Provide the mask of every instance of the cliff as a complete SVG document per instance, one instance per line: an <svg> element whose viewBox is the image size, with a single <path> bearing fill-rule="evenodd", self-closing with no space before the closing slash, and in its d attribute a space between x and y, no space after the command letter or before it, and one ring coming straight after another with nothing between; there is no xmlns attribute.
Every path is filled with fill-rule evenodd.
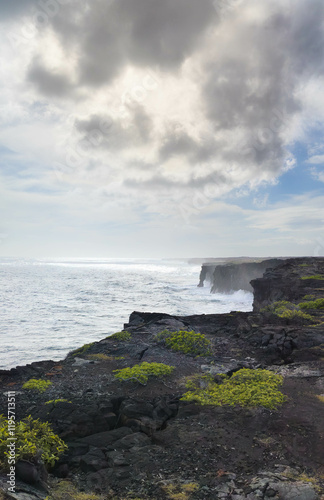
<svg viewBox="0 0 324 500"><path fill-rule="evenodd" d="M255 295L254 312L181 316L174 316L162 313L133 312L124 328L129 334L112 336L82 347L60 362L46 361L0 372L0 414L8 414L8 391L16 391L16 419L20 420L30 414L34 418L50 422L54 430L68 445L68 449L46 480L51 488L47 493L37 479L39 464L34 459L24 463L25 475L21 477L17 466L17 494L3 498L27 500L74 498L115 499L169 500L179 498L186 500L218 499L239 500L320 500L324 493L324 327L324 258L287 259L260 278L252 281ZM239 404L202 405L181 399L194 375L198 379L202 391L210 379L219 386L244 367L250 374L261 368L282 376L285 402L271 409L262 405L246 406ZM156 340L156 334L165 331L192 331L204 334L210 342L210 350L199 356L171 349ZM114 376L115 370L136 367L142 362L161 363L174 367L172 374L166 378L152 377L144 384L137 379L122 382ZM22 385L31 378L51 380L52 384L44 393L28 391ZM80 491L93 493L55 494L56 484L63 478ZM280 311L271 309L281 299L289 300ZM5 470L0 476L0 492L6 488ZM307 316L303 315L302 301L308 303Z"/></svg>
<svg viewBox="0 0 324 500"><path fill-rule="evenodd" d="M265 272L262 278L251 281L254 292L254 296L253 311L259 311L263 308L274 302L283 300L296 302L302 301L303 297L310 295L315 299L323 297L324 283L324 258L316 257L310 258L293 258L279 263L275 268L269 269Z"/></svg>
<svg viewBox="0 0 324 500"><path fill-rule="evenodd" d="M269 268L274 268L279 265L282 261L281 259L269 259L253 262L231 263L221 265L217 265L209 263L203 264L200 275L199 287L204 286L204 281L210 282L211 286L211 293L228 293L240 289L252 292L251 280L262 277L263 273Z"/></svg>

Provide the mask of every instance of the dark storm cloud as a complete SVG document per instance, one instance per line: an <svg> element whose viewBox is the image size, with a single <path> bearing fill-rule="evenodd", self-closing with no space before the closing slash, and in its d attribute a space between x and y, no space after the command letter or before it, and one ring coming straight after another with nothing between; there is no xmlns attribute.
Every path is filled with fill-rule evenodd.
<svg viewBox="0 0 324 500"><path fill-rule="evenodd" d="M48 97L63 97L69 95L71 92L71 84L68 77L64 73L54 72L47 70L36 58L32 63L29 69L28 74L28 78L30 82L36 86L41 93Z"/></svg>
<svg viewBox="0 0 324 500"><path fill-rule="evenodd" d="M79 84L98 86L108 83L116 77L124 66L129 63L142 67L151 66L169 70L177 68L192 51L203 35L205 30L217 16L212 0L205 0L201 3L184 0L113 0L109 1L99 0L94 0L90 2L84 0L77 6L65 6L52 21L54 28L64 44L68 46L77 45L80 56L78 63Z"/></svg>
<svg viewBox="0 0 324 500"><path fill-rule="evenodd" d="M286 48L292 55L292 69L296 75L301 74L307 76L311 76L320 74L323 75L324 69L324 4L322 0L315 0L310 3L306 1L296 3L293 8L293 14L290 18L286 18L286 22L289 26L291 36L285 40L286 44Z"/></svg>
<svg viewBox="0 0 324 500"><path fill-rule="evenodd" d="M137 146L148 143L152 136L154 129L153 124L151 119L140 104L134 108L130 117L130 121L127 127L123 127L122 122L109 115L101 115L95 114L85 119L76 119L74 124L76 130L82 137L81 141L87 141L91 144L93 142L92 147L96 149L98 148L112 150L123 149L132 146ZM95 139L96 133L99 133L100 139L96 141Z"/></svg>
<svg viewBox="0 0 324 500"><path fill-rule="evenodd" d="M159 158L162 163L175 156L185 156L191 164L196 164L202 162L206 162L210 160L215 156L217 149L217 142L209 138L205 139L205 138L194 139L187 134L185 130L181 128L181 124L178 123L169 125L168 129L161 141L161 146L159 150Z"/></svg>
<svg viewBox="0 0 324 500"><path fill-rule="evenodd" d="M178 155L189 155L193 153L197 149L197 145L195 141L183 130L178 132L175 130L170 130L166 136L164 140L162 140L162 145L159 152L161 161L167 161L170 157Z"/></svg>

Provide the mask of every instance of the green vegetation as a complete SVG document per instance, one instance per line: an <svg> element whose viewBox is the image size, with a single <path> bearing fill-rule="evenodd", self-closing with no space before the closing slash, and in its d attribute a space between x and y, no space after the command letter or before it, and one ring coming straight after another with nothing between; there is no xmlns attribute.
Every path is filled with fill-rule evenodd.
<svg viewBox="0 0 324 500"><path fill-rule="evenodd" d="M51 404L53 403L55 405L60 402L72 403L73 402L66 400L68 399L61 398L63 399L48 400L50 401L45 402L45 404Z"/></svg>
<svg viewBox="0 0 324 500"><path fill-rule="evenodd" d="M311 264L304 263L303 264L299 264L298 267L309 267L310 265Z"/></svg>
<svg viewBox="0 0 324 500"><path fill-rule="evenodd" d="M171 349L177 351L196 356L210 355L211 353L210 346L211 348L211 342L203 334L197 333L193 331L186 331L182 330L173 332L167 331L169 330L164 330L156 335L155 339L159 342L163 343L166 347Z"/></svg>
<svg viewBox="0 0 324 500"><path fill-rule="evenodd" d="M306 276L301 277L302 280L314 279L317 280L324 280L324 275L316 274L318 275Z"/></svg>
<svg viewBox="0 0 324 500"><path fill-rule="evenodd" d="M300 305L294 304L288 301L277 301L262 309L261 308L261 312L270 312L275 315L281 318L292 319L299 318L307 320L311 320L313 319L311 315L307 314L300 310Z"/></svg>
<svg viewBox="0 0 324 500"><path fill-rule="evenodd" d="M119 331L121 332L117 332L106 338L109 339L120 341L124 341L132 339L131 338L131 333L127 331Z"/></svg>
<svg viewBox="0 0 324 500"><path fill-rule="evenodd" d="M177 484L172 483L162 486L162 488L167 495L170 500L188 500L192 497L192 493L196 492L199 488L199 485L196 483L191 483L187 483Z"/></svg>
<svg viewBox="0 0 324 500"><path fill-rule="evenodd" d="M283 309L288 307L292 309L297 307L296 305L288 301L277 301L261 309L261 312L271 312L275 314L280 313Z"/></svg>
<svg viewBox="0 0 324 500"><path fill-rule="evenodd" d="M94 360L103 361L107 360L112 361L114 358L112 356L108 356L108 355L101 353L97 353L99 354L93 354L87 355L87 359Z"/></svg>
<svg viewBox="0 0 324 500"><path fill-rule="evenodd" d="M234 373L231 377L224 375L217 375L221 379L221 383L216 383L211 376L196 376L188 382L187 387L189 390L181 399L185 401L195 401L202 405L208 405L221 406L225 405L232 406L238 405L244 407L263 407L273 409L284 402L286 398L277 388L282 385L283 378L271 371L259 369L253 370L244 368Z"/></svg>
<svg viewBox="0 0 324 500"><path fill-rule="evenodd" d="M68 447L53 431L48 422L42 422L33 419L29 416L23 420L15 422L9 419L9 422L2 414L0 417L0 454L1 466L8 467L8 460L10 456L10 451L8 447L8 439L13 435L9 433L14 433L15 440L15 459L31 460L40 452L44 464L52 467Z"/></svg>
<svg viewBox="0 0 324 500"><path fill-rule="evenodd" d="M58 483L55 487L51 489L51 495L47 496L45 500L104 500L103 496L91 493L80 492L72 483L67 480L63 480Z"/></svg>
<svg viewBox="0 0 324 500"><path fill-rule="evenodd" d="M173 371L175 367L161 363L151 362L153 363L143 362L132 367L133 368L128 367L121 369L112 371L114 372L116 378L123 381L134 380L144 385L147 383L149 377L153 376L157 377L161 377L166 375L170 375Z"/></svg>
<svg viewBox="0 0 324 500"><path fill-rule="evenodd" d="M316 297L317 296L313 295L308 294L310 295L306 295L301 299L306 300L312 300L316 298Z"/></svg>
<svg viewBox="0 0 324 500"><path fill-rule="evenodd" d="M92 343L86 344L79 348L70 352L69 354L75 357L76 356L80 356L85 354L89 349L93 344L94 346L94 342Z"/></svg>
<svg viewBox="0 0 324 500"><path fill-rule="evenodd" d="M300 303L299 306L302 309L324 309L324 298L320 298L313 301L303 302Z"/></svg>
<svg viewBox="0 0 324 500"><path fill-rule="evenodd" d="M48 380L35 379L31 379L29 380L23 384L22 388L24 389L33 390L37 391L41 393L45 392L52 383L52 382Z"/></svg>
<svg viewBox="0 0 324 500"><path fill-rule="evenodd" d="M50 493L44 500L144 500L144 497L140 498L136 497L132 492L127 493L121 497L116 495L113 490L106 489L104 494L99 494L88 492L80 491L71 481L67 480L60 480L55 484L51 484Z"/></svg>
<svg viewBox="0 0 324 500"><path fill-rule="evenodd" d="M311 315L301 312L303 311L297 310L286 310L279 314L278 315L279 317L288 319L292 319L299 318L307 320L311 320L313 319Z"/></svg>

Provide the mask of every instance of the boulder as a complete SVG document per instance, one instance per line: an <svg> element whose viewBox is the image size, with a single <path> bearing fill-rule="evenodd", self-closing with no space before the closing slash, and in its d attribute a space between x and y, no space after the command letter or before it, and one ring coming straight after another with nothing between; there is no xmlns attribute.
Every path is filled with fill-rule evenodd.
<svg viewBox="0 0 324 500"><path fill-rule="evenodd" d="M95 448L90 450L87 454L83 455L80 460L80 466L82 471L86 473L100 470L108 467L108 463L104 454L99 448Z"/></svg>
<svg viewBox="0 0 324 500"><path fill-rule="evenodd" d="M101 448L105 448L109 446L113 443L130 434L132 434L132 430L128 427L121 427L111 431L107 431L94 434L91 435L78 440L78 444L87 444L91 446Z"/></svg>

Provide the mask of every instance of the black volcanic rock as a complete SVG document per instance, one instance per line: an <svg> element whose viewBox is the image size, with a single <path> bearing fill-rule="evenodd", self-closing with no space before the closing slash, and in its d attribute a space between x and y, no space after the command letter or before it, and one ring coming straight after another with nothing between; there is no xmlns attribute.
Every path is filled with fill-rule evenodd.
<svg viewBox="0 0 324 500"><path fill-rule="evenodd" d="M254 292L254 298L253 309L256 313L263 308L274 302L283 300L295 302L300 301L307 295L314 295L314 298L318 298L323 297L324 284L324 258L316 257L309 257L307 258L296 258L288 259L275 267L266 271L262 278L252 280L251 282ZM323 278L316 279L315 276L323 276Z"/></svg>

